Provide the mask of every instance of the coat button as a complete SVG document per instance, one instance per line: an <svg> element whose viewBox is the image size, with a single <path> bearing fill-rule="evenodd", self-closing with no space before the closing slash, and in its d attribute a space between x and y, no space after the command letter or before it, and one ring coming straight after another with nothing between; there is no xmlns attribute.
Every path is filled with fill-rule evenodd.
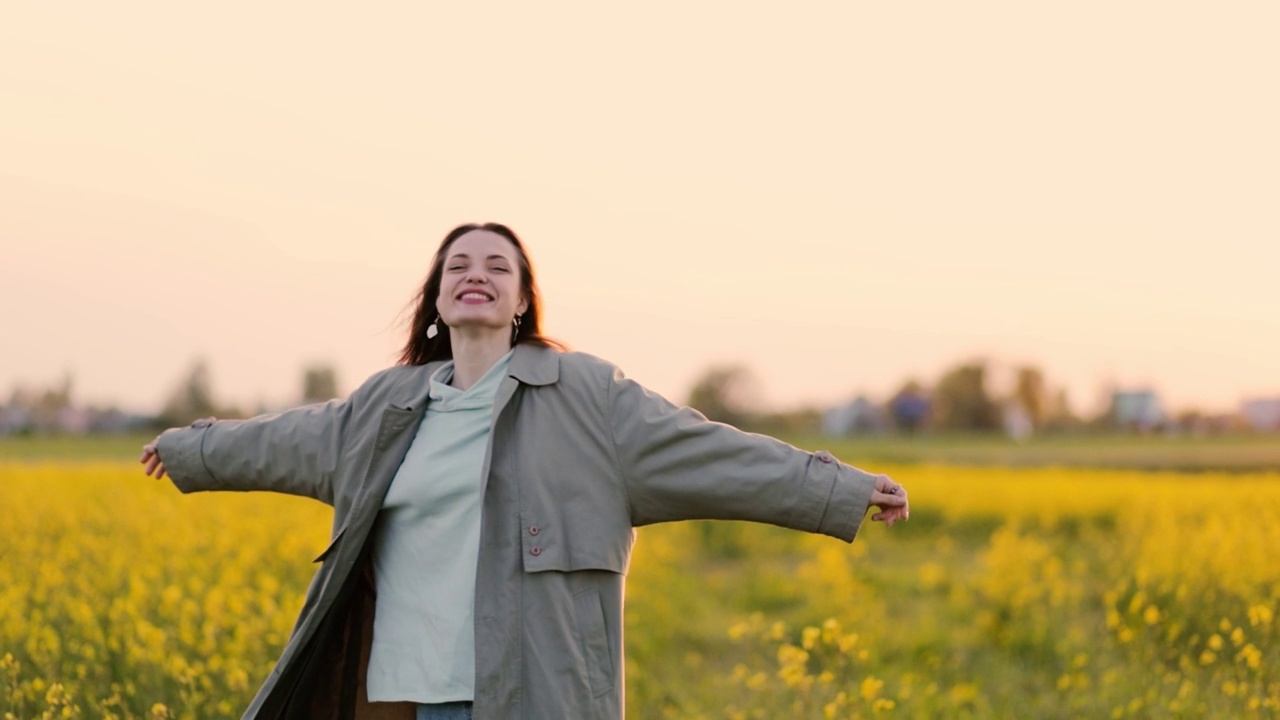
<svg viewBox="0 0 1280 720"><path fill-rule="evenodd" d="M530 549L530 554L534 556L538 556L541 554L541 550L539 546L535 546Z"/></svg>
<svg viewBox="0 0 1280 720"><path fill-rule="evenodd" d="M833 461L833 457L829 453L825 451L819 451L816 455L817 459L824 463L830 463Z"/></svg>
<svg viewBox="0 0 1280 720"><path fill-rule="evenodd" d="M529 528L529 533L531 536L535 536L539 534L540 530L536 525Z"/></svg>

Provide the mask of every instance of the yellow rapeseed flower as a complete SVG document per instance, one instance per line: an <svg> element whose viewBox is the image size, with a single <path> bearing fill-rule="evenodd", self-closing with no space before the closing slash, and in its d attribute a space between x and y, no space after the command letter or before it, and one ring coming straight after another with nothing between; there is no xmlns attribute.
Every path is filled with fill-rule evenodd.
<svg viewBox="0 0 1280 720"><path fill-rule="evenodd" d="M1252 605L1248 610L1248 617L1251 625L1256 627L1260 625L1265 626L1269 626L1273 619L1273 612L1271 608L1263 604Z"/></svg>
<svg viewBox="0 0 1280 720"><path fill-rule="evenodd" d="M1249 669L1256 670L1261 667L1262 659L1262 652L1250 642L1244 646L1236 655L1236 661L1244 663Z"/></svg>
<svg viewBox="0 0 1280 720"><path fill-rule="evenodd" d="M817 642L821 636L822 632L818 627L806 627L802 632L802 646L807 650L811 650L816 646Z"/></svg>

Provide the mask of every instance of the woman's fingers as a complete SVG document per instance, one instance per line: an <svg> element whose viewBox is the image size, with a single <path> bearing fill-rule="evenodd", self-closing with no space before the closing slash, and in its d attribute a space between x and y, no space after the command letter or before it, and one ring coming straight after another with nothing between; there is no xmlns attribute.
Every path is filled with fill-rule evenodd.
<svg viewBox="0 0 1280 720"><path fill-rule="evenodd" d="M881 512L872 516L873 521L877 521L884 522L888 528L891 526L900 519L897 515L891 514L888 512Z"/></svg>
<svg viewBox="0 0 1280 720"><path fill-rule="evenodd" d="M901 484L897 483L887 476L887 475L877 475L874 487L875 490L889 494L905 494L905 490Z"/></svg>
<svg viewBox="0 0 1280 720"><path fill-rule="evenodd" d="M909 516L909 503L905 488L892 480L886 475L879 475L876 480L871 499L871 504L881 509L871 517L876 521L883 521L889 526L900 520L906 520Z"/></svg>
<svg viewBox="0 0 1280 720"><path fill-rule="evenodd" d="M879 491L873 491L870 504L884 508L895 507L902 507L907 505L908 499L904 491L900 491L899 493L891 494Z"/></svg>
<svg viewBox="0 0 1280 720"><path fill-rule="evenodd" d="M903 521L907 519L905 508L889 508L876 513L872 517L872 521L878 521L885 522L886 526L890 526L899 521Z"/></svg>
<svg viewBox="0 0 1280 720"><path fill-rule="evenodd" d="M165 474L165 469L158 453L157 447L157 441L153 440L145 445L143 447L139 462L145 465L144 473L149 476L153 475L157 479L162 478Z"/></svg>
<svg viewBox="0 0 1280 720"><path fill-rule="evenodd" d="M154 442L144 446L142 454L140 458L140 463L145 464L144 473L149 476L153 476L157 479L163 478L166 473L163 463L155 447Z"/></svg>

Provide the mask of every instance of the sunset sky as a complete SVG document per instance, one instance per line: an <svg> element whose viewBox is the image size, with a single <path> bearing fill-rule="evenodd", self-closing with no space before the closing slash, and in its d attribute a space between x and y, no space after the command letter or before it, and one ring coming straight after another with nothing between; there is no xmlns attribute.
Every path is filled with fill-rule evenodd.
<svg viewBox="0 0 1280 720"><path fill-rule="evenodd" d="M79 400L155 411L199 356L208 360L218 398L248 407L296 400L304 364L334 363L344 391L393 361L403 333L396 323L444 233L459 222L493 220L511 225L527 241L541 279L549 334L620 365L633 378L678 401L709 364L741 361L757 373L769 405L831 404L865 391L880 400L911 376L932 383L945 368L972 357L1042 366L1052 384L1067 386L1077 411L1095 411L1101 386L1156 386L1172 406L1232 410L1242 397L1280 394L1280 5L1270 2L680 3L124 3L7 3L0 20L0 403L16 383L44 386L71 371Z"/></svg>

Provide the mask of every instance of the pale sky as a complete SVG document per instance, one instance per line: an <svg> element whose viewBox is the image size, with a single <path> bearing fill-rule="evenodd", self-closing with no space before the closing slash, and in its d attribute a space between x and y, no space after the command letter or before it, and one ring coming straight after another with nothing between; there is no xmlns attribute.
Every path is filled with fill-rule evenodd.
<svg viewBox="0 0 1280 720"><path fill-rule="evenodd" d="M1280 395L1280 5L1271 2L683 3L84 3L5 3L0 22L0 400L16 382L43 386L72 371L78 399L155 411L198 356L209 360L218 397L247 407L296 399L305 363L334 363L345 392L392 361L404 338L394 321L421 281L440 238L456 223L492 220L510 224L526 241L540 274L549 334L620 365L633 378L678 401L709 364L740 361L755 370L773 407L836 403L863 391L881 399L911 376L932 383L945 368L972 357L1039 365L1087 411L1104 383L1156 386L1171 405L1231 409L1246 395Z"/></svg>

